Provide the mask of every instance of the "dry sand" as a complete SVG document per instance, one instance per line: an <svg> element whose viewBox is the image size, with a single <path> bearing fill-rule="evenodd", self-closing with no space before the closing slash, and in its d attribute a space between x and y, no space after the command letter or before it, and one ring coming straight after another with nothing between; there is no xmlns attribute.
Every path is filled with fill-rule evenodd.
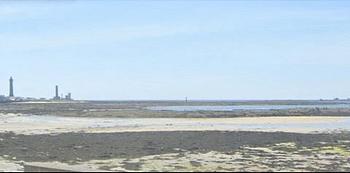
<svg viewBox="0 0 350 173"><path fill-rule="evenodd" d="M278 131L308 133L344 130L349 130L350 126L346 126L346 123L350 123L350 118L346 117L328 117L324 116L316 117L304 117L300 116L296 117L252 117L230 118L98 118L76 117L41 116L38 116L15 114L0 114L0 132L13 132L19 134L46 134L57 133L76 132L99 133L129 132L152 131L232 131L237 131L241 130L246 131L265 131L269 132Z"/></svg>

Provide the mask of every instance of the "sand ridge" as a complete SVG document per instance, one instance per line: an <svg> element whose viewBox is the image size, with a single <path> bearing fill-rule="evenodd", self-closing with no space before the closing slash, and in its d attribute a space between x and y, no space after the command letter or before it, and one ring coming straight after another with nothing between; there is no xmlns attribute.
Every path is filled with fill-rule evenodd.
<svg viewBox="0 0 350 173"><path fill-rule="evenodd" d="M273 117L248 117L226 118L125 118L77 117L43 116L16 114L0 114L0 132L13 132L19 134L44 134L57 133L78 132L83 131L89 133L103 133L107 132L111 133L118 132L131 132L154 131L243 131L265 131L269 132L278 131L308 133L345 130L350 130L350 117L320 116L309 117L305 116Z"/></svg>

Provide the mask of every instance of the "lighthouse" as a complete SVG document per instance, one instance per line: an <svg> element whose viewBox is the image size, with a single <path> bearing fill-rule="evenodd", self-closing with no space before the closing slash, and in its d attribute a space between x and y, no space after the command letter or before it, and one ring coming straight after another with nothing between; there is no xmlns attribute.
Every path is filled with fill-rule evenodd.
<svg viewBox="0 0 350 173"><path fill-rule="evenodd" d="M9 84L10 84L9 89L9 97L14 97L14 92L13 83L13 79L14 78L10 77Z"/></svg>

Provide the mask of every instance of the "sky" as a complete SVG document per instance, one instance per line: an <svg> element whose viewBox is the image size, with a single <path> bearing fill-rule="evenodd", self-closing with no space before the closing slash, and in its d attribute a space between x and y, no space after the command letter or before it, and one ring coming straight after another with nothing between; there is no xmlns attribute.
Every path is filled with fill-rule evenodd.
<svg viewBox="0 0 350 173"><path fill-rule="evenodd" d="M268 1L248 1L228 0L224 1L198 0L183 1L131 0L118 1L110 0L68 0L60 1L56 0L20 1L0 1L0 95L8 95L8 78L13 75L15 86L15 96L53 98L55 85L60 85L60 93L72 93L73 98L87 100L181 100L187 97L191 99L225 100L264 99L315 99L350 98L350 1L341 0L297 1L272 0Z"/></svg>

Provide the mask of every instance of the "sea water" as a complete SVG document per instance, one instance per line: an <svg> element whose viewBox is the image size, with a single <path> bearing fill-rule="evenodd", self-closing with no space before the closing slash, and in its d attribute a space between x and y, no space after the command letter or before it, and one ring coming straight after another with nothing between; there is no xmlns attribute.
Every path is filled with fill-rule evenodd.
<svg viewBox="0 0 350 173"><path fill-rule="evenodd" d="M350 110L350 104L317 104L313 105L244 105L224 106L162 106L148 107L147 109L151 110L160 111L228 111L247 110L277 110L298 109L308 109L312 108L329 109L349 108Z"/></svg>

